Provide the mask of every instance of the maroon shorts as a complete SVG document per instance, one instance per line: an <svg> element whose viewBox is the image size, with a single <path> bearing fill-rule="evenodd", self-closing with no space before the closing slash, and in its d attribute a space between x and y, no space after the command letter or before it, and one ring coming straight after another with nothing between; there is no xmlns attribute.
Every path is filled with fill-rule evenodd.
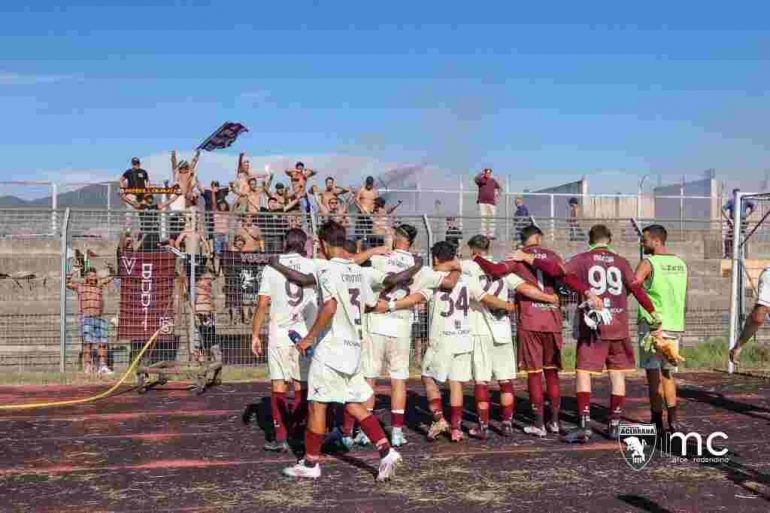
<svg viewBox="0 0 770 513"><path fill-rule="evenodd" d="M531 331L520 329L517 333L517 347L518 367L520 371L530 373L542 372L543 369L562 369L561 349L562 345L562 333L555 333Z"/></svg>
<svg viewBox="0 0 770 513"><path fill-rule="evenodd" d="M606 367L607 370L615 370L628 371L635 370L636 365L635 362L634 349L632 344L630 338L614 340L604 340L597 338L590 340L579 340L577 344L577 356L576 369L596 373L602 373Z"/></svg>

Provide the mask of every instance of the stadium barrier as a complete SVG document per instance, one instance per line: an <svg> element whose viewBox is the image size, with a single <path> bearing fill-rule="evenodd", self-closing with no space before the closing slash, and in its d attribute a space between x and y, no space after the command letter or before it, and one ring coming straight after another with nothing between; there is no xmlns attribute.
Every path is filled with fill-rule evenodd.
<svg viewBox="0 0 770 513"><path fill-rule="evenodd" d="M76 371L84 366L84 340L107 340L107 363L117 371L126 367L138 345L159 327L165 327L149 357L155 360L190 361L201 346L220 346L225 366L251 366L265 362L250 353L250 325L259 286L260 272L271 256L281 253L286 230L296 226L312 234L326 217L313 214L244 214L199 212L57 209L19 209L0 209L0 363L0 368L17 371ZM688 343L697 343L713 336L725 336L728 325L729 279L721 274L724 238L721 221L657 220L670 229L670 246L688 261L691 271L691 289L688 304ZM635 265L639 257L638 239L629 219L498 218L494 219L494 256L502 257L516 247L517 229L533 221L545 232L545 244L566 256L585 250L588 228L598 220L613 230L615 248ZM350 215L340 219L362 248L388 241L395 223L410 223L419 231L412 250L430 262L429 247L437 240L458 241L461 254L468 255L463 242L488 227L480 217L410 216L384 216L368 218ZM88 268L95 268L103 293L104 308L98 321L83 313L83 296L67 286L67 276L79 283ZM415 361L419 360L427 340L427 322L424 307L416 312L413 334ZM187 247L171 248L165 242L186 231ZM239 235L256 251L244 251L234 246ZM572 319L573 299L565 301L566 319ZM312 236L307 253L318 251ZM565 322L565 334L571 333L571 326ZM193 250L198 237L201 251Z"/></svg>

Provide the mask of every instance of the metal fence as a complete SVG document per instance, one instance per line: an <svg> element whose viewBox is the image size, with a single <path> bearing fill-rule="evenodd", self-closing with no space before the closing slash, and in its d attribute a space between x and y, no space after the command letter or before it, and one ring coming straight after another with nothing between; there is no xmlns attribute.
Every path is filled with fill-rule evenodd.
<svg viewBox="0 0 770 513"><path fill-rule="evenodd" d="M719 208L727 198L720 195L686 194L683 188L679 194L662 194L654 192L637 192L633 194L603 194L589 193L587 189L576 192L547 192L515 191L505 181L497 206L497 214L501 217L512 217L516 211L516 199L522 199L530 214L537 217L566 218L570 215L570 200L577 200L580 216L594 218L641 217L663 217L679 220L700 218L715 219L719 214ZM99 182L0 181L0 196L4 202L0 207L61 208L90 208L109 209L121 206L118 182ZM441 189L427 187L418 181L412 188L382 187L377 190L389 203L402 202L399 211L407 215L462 216L473 216L478 214L476 185L461 178L456 187ZM164 180L155 180L159 185Z"/></svg>
<svg viewBox="0 0 770 513"><path fill-rule="evenodd" d="M232 213L107 210L4 209L0 211L0 357L2 368L24 370L81 370L87 365L117 369L125 367L140 346L159 325L165 328L149 359L190 362L202 349L218 346L224 364L247 366L262 362L250 352L250 327L262 270L271 255L281 254L286 231L295 226L312 235L325 217L295 214L236 214ZM724 333L728 323L728 281L720 270L725 235L721 223L698 220L658 220L669 227L670 245L690 263L691 291L688 306L689 338L693 342ZM429 261L428 250L436 240L449 240L460 243L490 226L479 217L407 216L347 217L348 236L362 248L389 242L395 222L412 224L419 231L412 250ZM533 218L544 232L547 245L567 256L585 249L587 232L594 219ZM638 256L638 239L628 219L601 219L614 233L614 247L634 264ZM494 254L499 257L514 249L518 226L514 218L494 218ZM427 320L423 308L416 313L413 336L416 355L427 341ZM89 268L95 271L96 284L85 282ZM311 255L318 249L312 236L306 250Z"/></svg>

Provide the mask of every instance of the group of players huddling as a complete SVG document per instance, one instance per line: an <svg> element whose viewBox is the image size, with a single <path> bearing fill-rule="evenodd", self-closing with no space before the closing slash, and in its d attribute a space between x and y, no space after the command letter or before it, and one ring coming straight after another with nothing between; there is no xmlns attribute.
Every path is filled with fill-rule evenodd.
<svg viewBox="0 0 770 513"><path fill-rule="evenodd" d="M409 251L418 233L412 225L396 225L393 249L375 248L360 253L346 238L345 228L330 220L317 232L323 259L310 259L304 254L307 236L301 229L288 231L284 253L264 268L252 330L252 351L267 357L272 385L271 406L276 440L265 445L266 450L288 452L290 438L301 439L304 426L304 458L283 473L292 477L319 478L322 472L319 463L322 446L332 440L345 449L373 443L381 456L377 480L389 480L402 459L395 448L407 443L404 426L414 306L427 302L429 334L421 372L432 420L426 435L430 442L447 433L453 443L464 439L461 427L464 384L473 381L478 423L467 434L482 440L489 436L490 408L489 382L497 380L501 410L500 435L513 435L514 384L517 369L526 373L534 422L523 431L539 438L559 434L564 442L588 443L592 434L590 415L591 376L608 371L611 383L610 418L606 436L616 439L625 399L624 373L636 369L634 350L629 334L627 295L632 293L640 305L639 336L651 333L677 341L684 328L684 307L687 285L687 264L666 249L666 228L656 224L644 228L641 242L647 256L634 271L627 260L611 250L612 235L606 225L594 225L589 232L589 249L564 262L555 252L542 246L542 232L535 224L520 229L521 245L506 261L494 262L489 259L490 239L479 234L468 241L471 260L457 260L455 244L440 241L431 247L432 268ZM577 319L576 391L579 426L564 433L559 419L562 322L560 295L565 286L578 294L582 302ZM672 374L673 366L655 353L640 349L641 364L648 376L652 420L663 433L663 410L666 405L670 431L680 430L676 414L676 390ZM386 371L391 385L391 427L389 438L374 413L373 381ZM327 429L327 405L344 404L342 428ZM449 418L445 418L439 385L445 383L449 391ZM510 312L517 315L516 352L511 331ZM266 347L260 335L267 314L269 321ZM293 400L289 406L287 390L293 386ZM509 291L516 301L509 304Z"/></svg>

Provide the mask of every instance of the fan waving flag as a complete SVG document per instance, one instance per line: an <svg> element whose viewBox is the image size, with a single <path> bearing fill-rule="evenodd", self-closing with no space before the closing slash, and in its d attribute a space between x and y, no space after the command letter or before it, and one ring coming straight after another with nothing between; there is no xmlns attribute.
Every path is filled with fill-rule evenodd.
<svg viewBox="0 0 770 513"><path fill-rule="evenodd" d="M225 122L224 124L198 146L197 150L211 151L226 148L232 145L240 134L249 130L245 126L239 123Z"/></svg>

